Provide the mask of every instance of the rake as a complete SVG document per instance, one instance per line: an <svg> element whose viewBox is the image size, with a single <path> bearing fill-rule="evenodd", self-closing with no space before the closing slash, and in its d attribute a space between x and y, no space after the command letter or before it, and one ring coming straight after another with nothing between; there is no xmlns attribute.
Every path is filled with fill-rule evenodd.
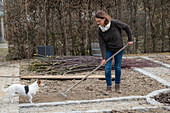
<svg viewBox="0 0 170 113"><path fill-rule="evenodd" d="M84 77L79 81L66 90L64 93L60 91L59 94L66 98L68 96L66 94L73 88L75 87L80 83L85 80L88 76L94 72L102 66L102 64L101 64L92 71L86 75L84 76L86 77ZM116 55L128 46L128 44L126 45L118 51L108 59L105 61L107 62Z"/></svg>

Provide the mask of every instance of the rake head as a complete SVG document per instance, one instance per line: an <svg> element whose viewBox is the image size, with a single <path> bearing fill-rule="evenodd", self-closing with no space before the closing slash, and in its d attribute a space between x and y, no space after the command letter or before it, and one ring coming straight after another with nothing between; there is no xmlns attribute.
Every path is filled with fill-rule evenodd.
<svg viewBox="0 0 170 113"><path fill-rule="evenodd" d="M68 96L64 93L60 92L58 93L65 98Z"/></svg>

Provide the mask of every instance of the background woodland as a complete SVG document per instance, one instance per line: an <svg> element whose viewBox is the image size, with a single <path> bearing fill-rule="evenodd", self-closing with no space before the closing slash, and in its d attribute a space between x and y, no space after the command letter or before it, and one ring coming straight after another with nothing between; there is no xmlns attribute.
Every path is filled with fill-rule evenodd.
<svg viewBox="0 0 170 113"><path fill-rule="evenodd" d="M31 58L37 51L37 47L41 45L54 45L55 56L87 56L92 55L91 50L91 43L98 42L97 33L98 28L93 17L97 10L103 10L109 14L113 19L119 20L128 24L132 31L134 43L130 48L127 48L125 52L130 54L139 53L170 52L170 10L170 2L167 0L5 0L4 4L5 8L5 36L8 41L9 47L9 56L19 59L27 58ZM123 35L124 43L127 43L127 37L124 31Z"/></svg>

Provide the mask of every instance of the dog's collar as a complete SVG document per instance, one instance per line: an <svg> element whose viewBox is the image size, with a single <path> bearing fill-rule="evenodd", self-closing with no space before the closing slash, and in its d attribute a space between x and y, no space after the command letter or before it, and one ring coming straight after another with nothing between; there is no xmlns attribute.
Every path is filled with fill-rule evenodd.
<svg viewBox="0 0 170 113"><path fill-rule="evenodd" d="M25 87L24 85L24 87L26 95L29 91L29 88L27 84Z"/></svg>

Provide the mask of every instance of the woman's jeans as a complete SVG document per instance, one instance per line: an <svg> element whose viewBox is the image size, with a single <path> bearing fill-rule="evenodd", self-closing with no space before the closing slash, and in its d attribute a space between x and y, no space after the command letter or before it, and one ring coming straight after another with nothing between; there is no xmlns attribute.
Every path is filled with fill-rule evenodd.
<svg viewBox="0 0 170 113"><path fill-rule="evenodd" d="M121 52L120 52L115 56L114 57L114 62L115 76L115 84L120 84L121 76L121 67L122 59L124 51L123 49ZM107 86L113 87L112 86L111 71L112 69L112 60L113 58L109 60L105 65L105 75ZM106 50L106 60L110 58L112 55L116 53L117 52L113 52Z"/></svg>

